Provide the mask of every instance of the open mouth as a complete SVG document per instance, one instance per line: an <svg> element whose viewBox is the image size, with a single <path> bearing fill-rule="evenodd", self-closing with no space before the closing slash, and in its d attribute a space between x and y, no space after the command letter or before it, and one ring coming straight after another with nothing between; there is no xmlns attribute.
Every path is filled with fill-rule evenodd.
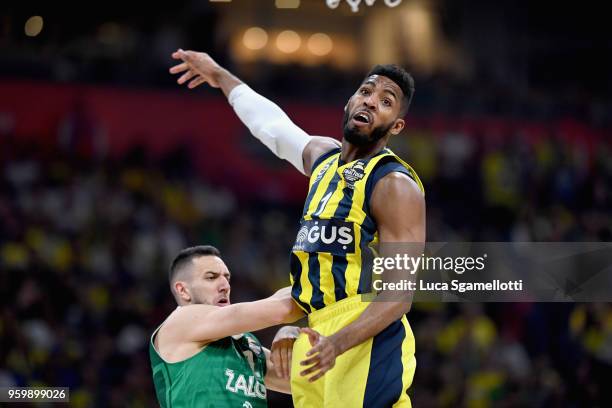
<svg viewBox="0 0 612 408"><path fill-rule="evenodd" d="M367 124L371 123L371 119L370 114L364 111L359 111L361 112L357 112L353 117L354 120L361 123Z"/></svg>
<svg viewBox="0 0 612 408"><path fill-rule="evenodd" d="M218 306L222 306L229 305L229 300L225 298L222 298L218 300L217 303Z"/></svg>

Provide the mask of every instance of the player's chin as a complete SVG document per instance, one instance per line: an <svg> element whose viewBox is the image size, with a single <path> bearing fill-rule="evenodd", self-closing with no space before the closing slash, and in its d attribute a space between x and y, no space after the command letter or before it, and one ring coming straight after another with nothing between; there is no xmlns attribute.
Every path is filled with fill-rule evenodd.
<svg viewBox="0 0 612 408"><path fill-rule="evenodd" d="M363 129L347 127L344 133L344 138L350 143L357 146L361 146L369 144L371 141L371 132L367 131Z"/></svg>

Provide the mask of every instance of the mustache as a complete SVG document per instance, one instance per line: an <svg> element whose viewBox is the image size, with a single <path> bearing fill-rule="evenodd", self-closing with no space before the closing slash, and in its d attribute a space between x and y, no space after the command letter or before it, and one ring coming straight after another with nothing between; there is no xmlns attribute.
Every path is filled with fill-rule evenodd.
<svg viewBox="0 0 612 408"><path fill-rule="evenodd" d="M386 125L380 125L373 128L370 134L361 133L358 129L349 127L348 123L352 116L350 112L346 110L343 117L342 127L344 138L350 143L357 146L364 146L374 144L387 135L388 131L393 127L393 123Z"/></svg>

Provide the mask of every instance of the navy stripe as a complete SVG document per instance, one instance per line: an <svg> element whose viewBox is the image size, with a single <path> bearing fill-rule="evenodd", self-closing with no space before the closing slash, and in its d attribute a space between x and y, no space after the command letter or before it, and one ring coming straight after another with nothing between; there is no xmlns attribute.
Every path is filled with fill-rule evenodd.
<svg viewBox="0 0 612 408"><path fill-rule="evenodd" d="M377 163L375 168L368 180L366 184L366 197L370 197L376 183L382 178L392 172L399 172L407 175L412 178L413 178L409 171L400 163L396 161L390 161L383 164ZM385 160L384 157L381 161Z"/></svg>
<svg viewBox="0 0 612 408"><path fill-rule="evenodd" d="M305 216L307 212L311 202L316 192L319 185L323 178L323 175L321 178L314 183L310 189L304 204L303 212L302 217L304 217ZM325 159L332 155L327 153L320 157L324 159ZM328 153L334 153L334 151L330 152ZM313 167L314 171L315 167ZM334 166L329 166L332 167Z"/></svg>
<svg viewBox="0 0 612 408"><path fill-rule="evenodd" d="M368 244L373 240L373 234L363 228L361 230L361 240L360 244L361 252L361 270L357 292L359 294L366 293L370 293L373 291L372 284L373 261L374 255Z"/></svg>
<svg viewBox="0 0 612 408"><path fill-rule="evenodd" d="M329 183L326 190L322 196L323 197L327 196L328 194L333 193L336 189L339 182L341 178L337 171L336 171ZM320 201L315 208L313 213L319 212ZM312 216L312 219L320 219L320 217L318 216ZM304 211L308 211L306 207ZM306 213L302 214L306 216ZM329 202L325 204L329 204Z"/></svg>
<svg viewBox="0 0 612 408"><path fill-rule="evenodd" d="M363 407L368 408L391 407L401 397L403 390L402 376L404 368L402 362L402 344L406 336L405 328L401 320L397 320L390 325L374 337L372 345L370 364L366 386Z"/></svg>
<svg viewBox="0 0 612 408"><path fill-rule="evenodd" d="M383 158L380 162L376 164L375 169L373 170L366 183L365 194L364 209L368 215L369 213L369 203L376 184L380 179L393 172L399 172L408 175L410 178L415 179L412 175L401 163L397 162L393 156L388 156L389 159ZM394 161L386 161L390 159Z"/></svg>
<svg viewBox="0 0 612 408"><path fill-rule="evenodd" d="M335 298L336 302L341 300L347 297L346 288L346 275L345 275L348 263L346 256L341 256L333 255L332 266L332 272L334 283L334 288Z"/></svg>
<svg viewBox="0 0 612 408"><path fill-rule="evenodd" d="M324 308L323 293L320 288L320 264L318 258L318 253L309 253L308 266L308 277L312 287L312 297L310 303L312 307L318 310Z"/></svg>
<svg viewBox="0 0 612 408"><path fill-rule="evenodd" d="M371 216L370 202L372 193L377 182L385 176L392 172L399 172L407 175L412 178L414 178L407 169L392 156L387 156L389 157L382 158L380 162L376 164L374 169L366 182L365 195L362 209L366 215L366 216L362 224L362 230L367 230L370 237L369 239L362 238L362 242L369 243L373 239L373 235L377 229L376 221Z"/></svg>
<svg viewBox="0 0 612 408"><path fill-rule="evenodd" d="M291 294L293 299L305 310L309 313L312 311L309 305L299 300L299 296L301 295L302 291L300 280L301 274L303 273L301 263L298 257L293 253L291 253L291 260L290 271L293 277L294 281Z"/></svg>
<svg viewBox="0 0 612 408"><path fill-rule="evenodd" d="M332 155L337 153L341 151L341 148L335 148L320 156L313 164L311 170L311 174L316 168L316 167L326 159Z"/></svg>
<svg viewBox="0 0 612 408"><path fill-rule="evenodd" d="M343 188L343 198L341 199L333 217L337 219L341 219L343 220L347 218L350 213L351 208L353 203L353 199L354 189L347 187Z"/></svg>
<svg viewBox="0 0 612 408"><path fill-rule="evenodd" d="M306 214L312 200L322 179L323 178L321 178L314 183L310 189L305 201L303 211L302 217L304 217Z"/></svg>

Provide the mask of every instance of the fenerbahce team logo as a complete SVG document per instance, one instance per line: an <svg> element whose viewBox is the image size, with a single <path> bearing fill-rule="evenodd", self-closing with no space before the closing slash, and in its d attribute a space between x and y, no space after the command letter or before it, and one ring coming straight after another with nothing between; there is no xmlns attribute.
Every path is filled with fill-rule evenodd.
<svg viewBox="0 0 612 408"><path fill-rule="evenodd" d="M357 161L356 163L351 166L344 169L342 175L347 184L347 187L354 188L354 183L364 178L365 174L365 163L361 161Z"/></svg>
<svg viewBox="0 0 612 408"><path fill-rule="evenodd" d="M292 251L316 252L325 252L337 255L343 255L347 253L353 253L355 249L354 234L353 224L348 222L333 220L307 220L302 223Z"/></svg>

